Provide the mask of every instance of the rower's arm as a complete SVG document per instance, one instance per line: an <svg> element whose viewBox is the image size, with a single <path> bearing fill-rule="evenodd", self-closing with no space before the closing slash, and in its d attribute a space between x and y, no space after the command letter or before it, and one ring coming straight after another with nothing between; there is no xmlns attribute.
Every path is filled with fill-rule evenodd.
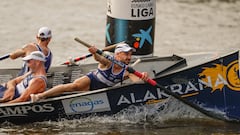
<svg viewBox="0 0 240 135"><path fill-rule="evenodd" d="M22 49L17 49L17 50L11 53L10 52L10 57L11 59L15 59L19 57L25 56L25 51Z"/></svg>
<svg viewBox="0 0 240 135"><path fill-rule="evenodd" d="M35 94L40 93L44 91L46 87L45 81L43 79L39 78L34 78L31 80L29 85L21 95L21 96L15 99L8 102L6 103L11 103L24 102L29 100L30 99L30 95L32 94Z"/></svg>
<svg viewBox="0 0 240 135"><path fill-rule="evenodd" d="M97 53L97 48L94 46L93 46L89 48L89 52L93 54L94 59L100 63L101 65L106 66L110 64L111 62L109 60L102 56Z"/></svg>
<svg viewBox="0 0 240 135"><path fill-rule="evenodd" d="M16 59L20 57L25 57L23 56L29 55L27 54L33 51L36 51L36 47L34 43L30 43L25 45L20 49L17 49L17 50L11 53L10 54L10 58L12 59Z"/></svg>

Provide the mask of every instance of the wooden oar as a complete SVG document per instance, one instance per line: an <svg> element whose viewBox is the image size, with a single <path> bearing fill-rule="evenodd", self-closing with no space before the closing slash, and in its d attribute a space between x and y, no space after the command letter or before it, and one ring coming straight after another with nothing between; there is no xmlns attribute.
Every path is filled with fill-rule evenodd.
<svg viewBox="0 0 240 135"><path fill-rule="evenodd" d="M195 109L199 111L208 116L215 117L213 118L222 119L218 117L217 118L216 114L213 114L213 113L202 108L201 108L195 104L194 104L191 102L181 97L182 96L175 93L170 90L159 84L154 80L150 78L148 78L146 82L152 85L153 86L160 88L160 90L162 90L169 95L170 95L182 102L189 106L190 106ZM97 52L97 53L101 55L107 59L122 67L125 67L125 64L119 61L118 61L111 56L98 49ZM130 66L126 66L126 70L130 73L132 73L141 78L142 78L143 75L142 74L131 67ZM78 39L78 42L85 46L89 48L90 47L92 46L87 43Z"/></svg>
<svg viewBox="0 0 240 135"><path fill-rule="evenodd" d="M110 51L114 50L117 44L113 44L113 45L108 46L102 49L102 51ZM83 41L76 37L76 38L73 39L79 43L83 44ZM85 44L87 44L86 42ZM89 46L91 46L90 44ZM89 48L89 47L88 46L88 48Z"/></svg>
<svg viewBox="0 0 240 135"><path fill-rule="evenodd" d="M0 60L2 60L6 59L10 57L10 54L6 54L2 56L1 55Z"/></svg>
<svg viewBox="0 0 240 135"><path fill-rule="evenodd" d="M84 55L80 57L75 58L73 61L74 62L76 62L87 58L92 56L91 52L90 54ZM112 45L106 47L101 50L103 51L110 51L114 50L114 49L116 46L116 44ZM60 65L69 65L72 63L69 61L67 61L62 64ZM76 41L80 43L81 42L80 39L76 38L75 39Z"/></svg>

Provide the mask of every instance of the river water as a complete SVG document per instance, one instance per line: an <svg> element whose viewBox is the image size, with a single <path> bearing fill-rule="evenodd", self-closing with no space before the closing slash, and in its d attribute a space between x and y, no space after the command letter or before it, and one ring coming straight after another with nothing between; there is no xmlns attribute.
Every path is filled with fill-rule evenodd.
<svg viewBox="0 0 240 135"><path fill-rule="evenodd" d="M107 0L46 0L1 0L0 17L0 33L1 45L0 56L21 47L28 42L34 42L36 33L39 27L46 26L51 27L53 34L53 38L50 47L54 55L53 66L58 66L70 57L74 57L81 56L88 53L86 48L73 40L77 37L100 48L104 48L105 42L106 8ZM181 55L192 53L211 52L216 52L226 50L238 50L240 45L240 1L236 0L228 0L232 2L224 2L224 0L157 0L155 37L154 48L154 55L159 56L166 56L174 54ZM165 111L160 114L146 111L138 111L141 110L146 110L141 108L137 110L124 112L111 117L91 117L80 120L53 122L36 123L18 126L7 123L1 125L0 134L56 134L103 135L156 135L160 134L167 135L183 134L181 135L199 134L220 135L224 134L231 135L240 134L239 124L222 122L222 121L213 120L185 106L179 108L177 100L174 106ZM7 60L1 61L1 68L21 67L22 60L14 60ZM91 58L81 63L92 62Z"/></svg>

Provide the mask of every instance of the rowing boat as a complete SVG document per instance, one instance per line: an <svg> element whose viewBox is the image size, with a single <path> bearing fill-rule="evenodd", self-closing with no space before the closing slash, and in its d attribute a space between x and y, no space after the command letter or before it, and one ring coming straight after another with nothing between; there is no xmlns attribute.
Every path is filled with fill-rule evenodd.
<svg viewBox="0 0 240 135"><path fill-rule="evenodd" d="M132 104L139 104L147 101L132 101L128 104L122 103L118 105L116 104L117 100L116 94L118 93L121 95L129 90L136 90L144 92L144 87L148 87L152 88L150 85L142 83L143 84L132 84L127 81L114 87L104 89L81 93L65 93L59 97L55 97L44 100L36 103L26 102L5 105L5 104L0 105L0 123L7 121L12 122L10 123L20 124L32 122L36 122L49 120L56 121L64 118L69 119L78 118L92 114L114 114ZM64 84L75 81L73 80L84 75L90 71L95 70L97 66L97 63L88 64L69 66L62 66L52 67L47 74L48 82L48 88L50 88L60 84ZM157 57L145 58L141 60L142 62L135 66L136 69L143 70L147 69L151 77L155 74L161 73L160 74L181 68L186 66L186 60L180 56L174 55L173 56L163 57ZM15 77L20 69L0 69L0 82L2 83L7 81ZM133 59L132 63L133 62L137 59Z"/></svg>
<svg viewBox="0 0 240 135"><path fill-rule="evenodd" d="M238 99L240 98L239 65L239 51L236 51L225 54L206 54L182 57L176 55L164 57L150 57L142 58L142 62L133 67L139 71L147 71L154 80L160 85L176 94L176 98L188 105L210 117L227 121L240 121L240 107L238 104ZM0 105L0 123L7 121L17 124L46 121L58 121L64 119L80 119L92 115L112 115L120 112L132 106L139 106L152 105L171 101L166 99L173 95L167 93L160 87L156 87L146 83L132 83L127 81L110 88L106 88L93 91L78 93L65 93L61 96L49 98L35 103L26 102L11 104L4 104ZM96 69L98 63L90 63L92 64L87 64L71 66L62 66L52 67L47 74L48 80L48 88L61 84L72 82L77 78L82 76L91 71ZM0 81L5 82L14 77L15 77L19 69L0 69Z"/></svg>

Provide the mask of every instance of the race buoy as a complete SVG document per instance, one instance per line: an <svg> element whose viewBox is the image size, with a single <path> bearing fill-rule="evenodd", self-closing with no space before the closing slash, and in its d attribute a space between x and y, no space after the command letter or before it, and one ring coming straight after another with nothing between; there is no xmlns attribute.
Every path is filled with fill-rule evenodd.
<svg viewBox="0 0 240 135"><path fill-rule="evenodd" d="M156 9L156 0L108 0L107 3L107 16L106 31L106 35L105 46L107 46L118 43L124 41L128 43L128 44L136 49L136 52L133 53L133 55L146 56L153 56L154 40L155 23Z"/></svg>

